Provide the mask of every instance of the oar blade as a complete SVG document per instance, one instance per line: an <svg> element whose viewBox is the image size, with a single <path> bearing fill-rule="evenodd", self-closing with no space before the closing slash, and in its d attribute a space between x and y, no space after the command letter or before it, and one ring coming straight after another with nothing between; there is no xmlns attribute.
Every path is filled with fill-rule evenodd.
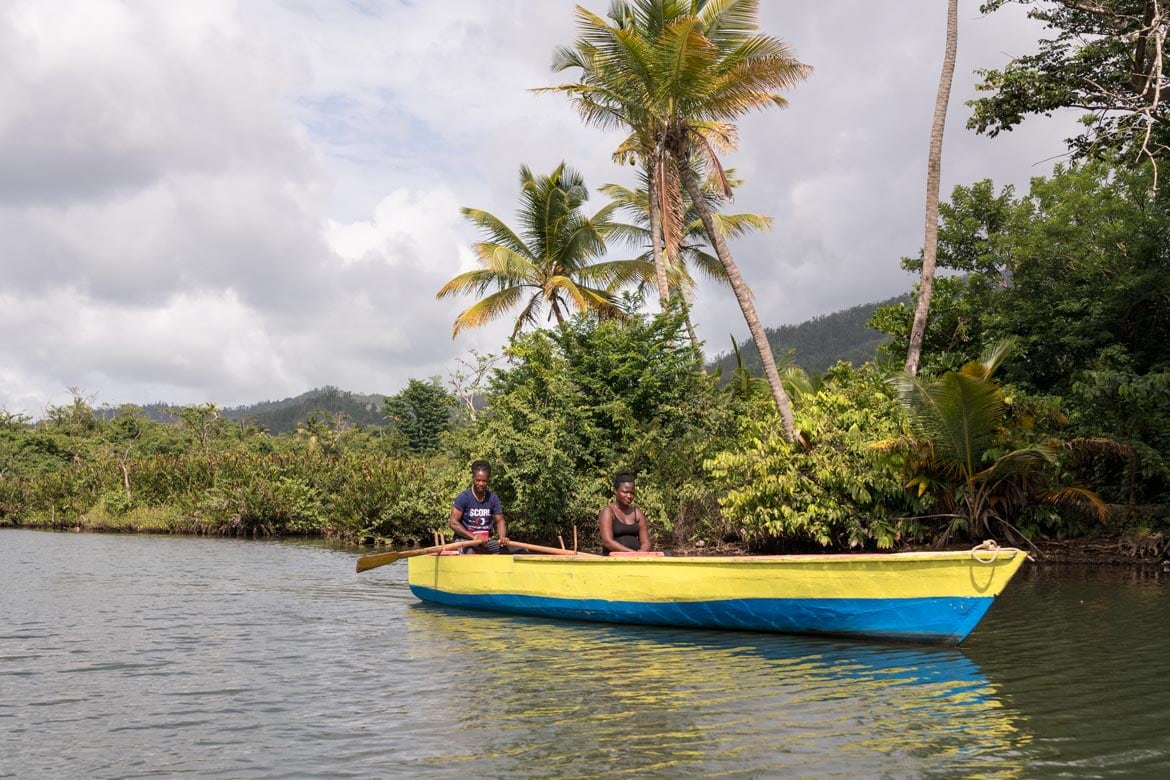
<svg viewBox="0 0 1170 780"><path fill-rule="evenodd" d="M357 559L356 568L356 572L360 573L364 571L394 562L403 556L397 553L380 553L361 557Z"/></svg>

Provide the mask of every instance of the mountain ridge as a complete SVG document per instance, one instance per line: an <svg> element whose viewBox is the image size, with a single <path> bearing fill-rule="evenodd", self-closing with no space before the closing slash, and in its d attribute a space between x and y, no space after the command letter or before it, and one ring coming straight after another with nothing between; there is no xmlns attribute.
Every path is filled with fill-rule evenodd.
<svg viewBox="0 0 1170 780"><path fill-rule="evenodd" d="M812 376L822 374L841 359L856 367L873 359L878 348L890 338L886 335L867 326L877 308L906 301L906 295L899 295L885 300L861 304L829 314L818 316L795 325L784 325L777 328L764 328L777 363L789 362L799 366ZM746 339L737 345L745 368L755 375L762 375L762 364L752 339ZM708 363L708 368L728 378L737 365L736 354L733 350L719 355Z"/></svg>

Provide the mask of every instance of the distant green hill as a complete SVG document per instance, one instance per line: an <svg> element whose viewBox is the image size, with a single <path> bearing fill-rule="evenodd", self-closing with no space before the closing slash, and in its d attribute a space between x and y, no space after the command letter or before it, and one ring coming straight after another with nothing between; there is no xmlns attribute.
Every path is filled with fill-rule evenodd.
<svg viewBox="0 0 1170 780"><path fill-rule="evenodd" d="M766 331L774 355L779 362L790 351L794 351L793 362L811 375L819 375L841 359L857 366L874 358L877 348L887 340L887 335L868 328L867 324L878 307L895 304L906 299L903 295L880 302L863 304L841 311L816 317L798 325L787 325ZM745 366L754 374L762 375L762 366L753 342L749 339L738 345ZM728 377L737 364L733 350L716 357L709 366L712 372L721 371L723 377Z"/></svg>
<svg viewBox="0 0 1170 780"><path fill-rule="evenodd" d="M341 413L345 415L349 423L370 426L384 425L386 421L382 413L382 407L385 396L376 394L360 394L343 391L333 386L324 386L281 401L267 401L254 404L221 409L220 416L232 420L246 420L263 428L274 435L294 431L313 413L331 416ZM176 416L169 411L173 406L162 401L142 406L143 413L150 419L168 423L178 422ZM111 417L116 412L115 408L98 412Z"/></svg>
<svg viewBox="0 0 1170 780"><path fill-rule="evenodd" d="M385 396L376 394L360 394L344 391L332 386L327 386L279 401L268 401L246 406L240 406L222 410L221 414L228 419L239 420L246 419L264 427L273 435L293 431L313 413L323 413L329 415L344 414L350 423L367 426L385 425L386 421L381 410Z"/></svg>

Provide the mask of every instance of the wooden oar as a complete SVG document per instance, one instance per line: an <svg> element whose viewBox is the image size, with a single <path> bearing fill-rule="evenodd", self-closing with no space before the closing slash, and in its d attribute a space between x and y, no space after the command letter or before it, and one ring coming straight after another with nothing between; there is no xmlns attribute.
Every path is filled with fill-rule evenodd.
<svg viewBox="0 0 1170 780"><path fill-rule="evenodd" d="M424 548L367 555L359 558L356 564L356 571L359 573L369 569L392 563L403 558L427 554L437 553L448 550L456 550L475 545L481 544L482 540L463 540L456 542Z"/></svg>
<svg viewBox="0 0 1170 780"><path fill-rule="evenodd" d="M509 547L554 555L569 556L592 557L602 557L594 554L558 548L548 547L518 542L509 539Z"/></svg>

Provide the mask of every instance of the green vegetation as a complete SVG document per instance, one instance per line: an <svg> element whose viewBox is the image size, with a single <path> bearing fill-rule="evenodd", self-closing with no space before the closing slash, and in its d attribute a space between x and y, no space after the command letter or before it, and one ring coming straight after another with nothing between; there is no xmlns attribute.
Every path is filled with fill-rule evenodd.
<svg viewBox="0 0 1170 780"><path fill-rule="evenodd" d="M812 546L838 549L888 547L900 540L924 541L929 537L904 535L901 518L920 504L901 486L899 458L884 456L870 445L877 438L895 436L906 423L882 375L869 364L858 372L841 363L825 376L818 390L801 393L796 408L802 444L789 444L780 434L774 415L767 414L757 391L748 401L744 414L737 416L737 433L706 464L722 507L726 532L765 549L802 550Z"/></svg>
<svg viewBox="0 0 1170 780"><path fill-rule="evenodd" d="M386 399L384 407L386 417L395 431L404 438L408 449L414 453L433 453L438 449L441 434L450 429L452 414L456 404L454 397L442 389L436 377L429 382L411 379L404 390L392 397Z"/></svg>
<svg viewBox="0 0 1170 780"><path fill-rule="evenodd" d="M0 524L240 535L320 534L348 540L426 541L445 526L451 499L467 483L469 462L486 457L515 537L545 544L580 530L584 547L596 544L594 521L615 470L637 473L639 500L660 546L734 541L758 550L863 549L1106 533L1120 540L1161 540L1170 528L1170 194L1157 186L1157 123L1142 154L1081 160L1033 181L1025 196L985 181L958 187L939 208L938 267L916 374L900 370L910 350L913 294L771 333L750 329L759 352L722 357L709 377L688 327L689 267L704 268L751 298L726 250L726 239L767 222L761 215L717 216L731 185L715 154L744 110L784 100L772 92L809 75L780 42L756 32L757 4L617 0L607 20L579 10L580 40L558 53L558 68L580 70L580 81L562 86L589 123L624 127L630 134L615 156L642 164L644 189L604 188L611 202L591 217L579 210L589 195L578 175L562 165L543 178L521 169L520 232L486 212L463 210L487 237L475 246L482 268L454 278L440 293L481 295L455 322L456 331L521 309L514 334L500 355L471 354L445 390L439 378L414 379L394 397L361 397L328 388L313 396L247 410L218 410L213 404L95 411L80 393L38 421L0 411ZM1070 62L1050 46L1041 67L1003 72L999 102L985 103L979 121L1014 123L1010 110L1044 110L1034 97L1066 102ZM1092 72L1114 71L1121 48L1089 37ZM1074 34L1090 9L1066 5L1050 19ZM604 261L610 239L630 241L640 256L630 261ZM1129 129L1121 112L1090 128L1096 137ZM647 315L641 293L654 279L663 310ZM1119 12L1148 3L1101 3ZM633 216L632 225L611 219L618 208ZM921 270L922 257L902 260L908 271ZM556 320L541 330L541 306ZM771 349L787 353L778 370Z"/></svg>
<svg viewBox="0 0 1170 780"><path fill-rule="evenodd" d="M1011 349L1012 341L990 346L980 360L927 382L907 374L896 378L901 400L909 415L911 433L891 446L900 449L913 476L906 486L931 499L935 512L930 519L944 521L940 538L944 541L957 531L968 537L990 536L1022 540L1015 524L1024 525L1043 504L1078 503L1096 512L1099 519L1107 519L1107 508L1093 492L1073 486L1052 487L1045 467L1057 462L1061 448L1071 448L1075 443L1051 441L1021 442L1025 438L1009 418L1009 409L1003 388L992 377Z"/></svg>
<svg viewBox="0 0 1170 780"><path fill-rule="evenodd" d="M939 279L934 312L927 329L924 368L930 377L956 371L978 358L988 346L1010 339L1016 343L1016 354L1004 363L1001 374L1014 409L1034 435L1057 434L1060 439L1113 442L1096 453L1065 453L1064 465L1076 484L1087 485L1103 497L1119 518L1109 523L1165 523L1170 492L1170 393L1164 392L1170 382L1170 202L1165 194L1154 195L1151 164L1126 167L1099 161L1058 168L1052 177L1034 179L1028 194L1017 199L1010 187L997 192L990 181L955 189L951 202L941 209L939 265L961 273ZM895 356L905 349L908 317L905 305L879 308L873 325L892 336L886 349Z"/></svg>
<svg viewBox="0 0 1170 780"><path fill-rule="evenodd" d="M383 409L384 396L346 392L330 385L308 391L297 396L277 401L266 401L243 406L217 409L219 416L246 426L253 426L274 434L294 432L312 414L342 415L351 423L365 425L383 425L386 421ZM173 405L161 402L140 406L140 416L156 422L173 423L179 422ZM120 410L103 407L95 411L100 419L109 420L118 415Z"/></svg>
<svg viewBox="0 0 1170 780"><path fill-rule="evenodd" d="M1029 16L1043 23L1050 36L1039 40L1037 53L1015 57L1001 70L981 70L981 90L991 94L970 102L974 110L967 127L992 136L1013 129L1029 115L1049 115L1062 108L1082 109L1083 134L1067 141L1072 151L1082 157L1120 151L1131 159L1162 160L1170 150L1170 47L1166 46L1170 25L1170 7L1159 0L1099 0L1089 3L1066 0L987 0L980 9L986 14L1013 2L1030 5Z"/></svg>
<svg viewBox="0 0 1170 780"><path fill-rule="evenodd" d="M342 415L353 424L369 425L383 425L386 421L383 408L384 395L375 394L360 394L343 391L333 386L325 386L282 401L270 401L244 406L223 409L220 414L225 418L261 428L275 434L294 432L310 414ZM160 405L159 410L162 414L154 415L150 407L144 407L143 411L154 420L165 421L173 420L166 405Z"/></svg>

